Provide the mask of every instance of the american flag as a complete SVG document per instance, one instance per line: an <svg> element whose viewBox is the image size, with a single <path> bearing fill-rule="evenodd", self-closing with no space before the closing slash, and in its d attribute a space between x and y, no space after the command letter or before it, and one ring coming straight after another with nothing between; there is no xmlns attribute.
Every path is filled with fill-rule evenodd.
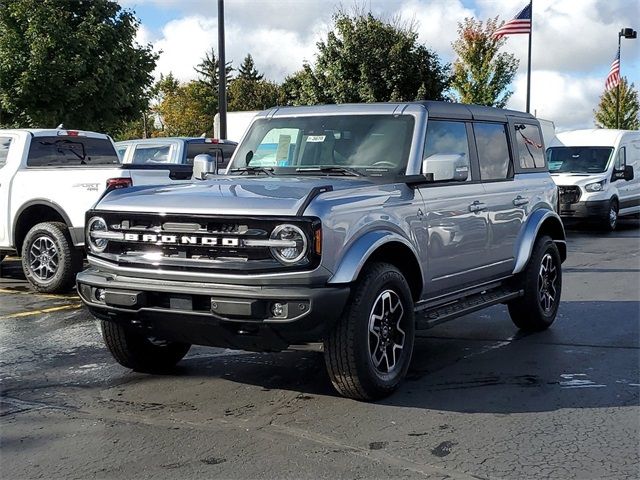
<svg viewBox="0 0 640 480"><path fill-rule="evenodd" d="M501 38L504 36L516 34L526 34L531 33L531 27L532 5L530 3L522 9L515 17L515 18L505 24L494 32L493 37L497 39Z"/></svg>
<svg viewBox="0 0 640 480"><path fill-rule="evenodd" d="M618 49L617 54L613 61L608 75L606 80L605 87L607 91L611 90L615 88L619 85L621 80L620 75L620 49Z"/></svg>

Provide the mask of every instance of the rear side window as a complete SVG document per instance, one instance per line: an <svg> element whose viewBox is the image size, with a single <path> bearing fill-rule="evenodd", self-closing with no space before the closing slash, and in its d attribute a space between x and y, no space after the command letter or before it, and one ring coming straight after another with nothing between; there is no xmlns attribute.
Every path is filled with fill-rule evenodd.
<svg viewBox="0 0 640 480"><path fill-rule="evenodd" d="M119 158L111 141L107 139L72 136L53 136L49 137L36 137L32 138L28 156L27 165L36 167L49 166L92 166L115 165L120 163Z"/></svg>
<svg viewBox="0 0 640 480"><path fill-rule="evenodd" d="M161 164L172 163L171 152L171 145L161 144L154 145L136 145L133 156L132 163L135 164Z"/></svg>
<svg viewBox="0 0 640 480"><path fill-rule="evenodd" d="M7 161L8 154L12 139L11 137L0 137L0 168L4 167Z"/></svg>
<svg viewBox="0 0 640 480"><path fill-rule="evenodd" d="M429 120L428 124L423 159L423 173L432 173L435 181L471 181L468 138L465 123L461 122Z"/></svg>
<svg viewBox="0 0 640 480"><path fill-rule="evenodd" d="M477 148L480 167L481 178L483 181L500 180L508 179L509 175L510 156L505 126L504 124L484 123L475 123L473 126Z"/></svg>
<svg viewBox="0 0 640 480"><path fill-rule="evenodd" d="M540 131L538 127L534 125L524 124L515 124L515 130L519 160L519 164L522 169L528 169L541 168L545 166L545 160Z"/></svg>
<svg viewBox="0 0 640 480"><path fill-rule="evenodd" d="M231 157L235 149L235 146L223 144L199 143L187 143L187 152L186 163L192 166L195 156L202 154L208 154L215 158L217 152L218 156L221 149L222 150L223 160L219 167L220 168L225 168L228 164Z"/></svg>

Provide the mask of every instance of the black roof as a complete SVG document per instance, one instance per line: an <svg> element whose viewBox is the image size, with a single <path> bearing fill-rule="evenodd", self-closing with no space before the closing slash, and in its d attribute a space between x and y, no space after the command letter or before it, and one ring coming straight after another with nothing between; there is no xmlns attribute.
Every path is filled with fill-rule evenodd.
<svg viewBox="0 0 640 480"><path fill-rule="evenodd" d="M437 101L420 101L415 103L423 105L427 110L430 117L435 118L439 117L472 120L501 121L506 121L508 117L516 117L524 119L535 119L535 117L529 113L517 111L477 105Z"/></svg>

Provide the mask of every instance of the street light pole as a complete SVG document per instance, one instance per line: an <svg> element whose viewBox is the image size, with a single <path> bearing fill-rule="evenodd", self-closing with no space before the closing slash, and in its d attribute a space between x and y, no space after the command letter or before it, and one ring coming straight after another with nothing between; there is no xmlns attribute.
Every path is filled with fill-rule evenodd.
<svg viewBox="0 0 640 480"><path fill-rule="evenodd" d="M622 28L618 34L618 55L619 69L621 69L621 38L623 37L627 39L637 39L637 32L631 28ZM619 113L620 105L620 86L622 82L621 78L616 87L616 129L620 129L620 111Z"/></svg>
<svg viewBox="0 0 640 480"><path fill-rule="evenodd" d="M218 0L218 58L219 68L218 91L219 121L220 128L219 137L221 139L226 139L227 135L227 114L226 91L226 71L225 48L224 17L224 0Z"/></svg>

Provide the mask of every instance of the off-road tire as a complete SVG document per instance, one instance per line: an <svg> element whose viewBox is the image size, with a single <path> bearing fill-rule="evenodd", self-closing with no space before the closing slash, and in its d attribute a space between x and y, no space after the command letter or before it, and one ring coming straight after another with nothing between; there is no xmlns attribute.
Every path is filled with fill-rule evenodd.
<svg viewBox="0 0 640 480"><path fill-rule="evenodd" d="M617 226L619 218L619 204L616 198L612 198L609 203L609 206L606 212L599 222L600 229L607 232L611 232L615 230Z"/></svg>
<svg viewBox="0 0 640 480"><path fill-rule="evenodd" d="M410 289L405 278L395 266L385 263L372 263L364 268L355 284L344 312L324 341L324 355L326 367L333 386L343 396L360 400L372 400L382 398L392 393L402 381L410 364L414 344L415 330L414 305ZM395 292L402 305L403 310L404 346L397 362L397 368L385 375L377 371L371 358L369 339L369 321L375 303L381 294L389 290Z"/></svg>
<svg viewBox="0 0 640 480"><path fill-rule="evenodd" d="M26 278L35 290L39 292L56 293L69 290L75 284L75 276L82 268L82 252L74 247L66 224L59 222L45 222L37 224L30 229L23 242L21 259L23 271ZM50 239L57 251L57 268L52 277L44 280L38 277L32 270L30 266L30 251L33 244L36 240L43 237Z"/></svg>
<svg viewBox="0 0 640 480"><path fill-rule="evenodd" d="M537 239L528 263L523 272L518 277L519 283L518 287L524 289L524 295L512 301L508 305L509 314L514 324L519 328L525 331L541 331L549 328L556 318L561 296L562 284L561 258L557 246L549 236L542 236ZM550 309L546 310L541 303L541 293L540 278L543 259L545 259L546 255L550 255L557 273L554 300Z"/></svg>
<svg viewBox="0 0 640 480"><path fill-rule="evenodd" d="M151 373L164 373L171 370L188 352L191 345L178 342L153 342L135 327L128 326L111 321L101 320L101 328L104 341L111 354L120 365L138 372Z"/></svg>

